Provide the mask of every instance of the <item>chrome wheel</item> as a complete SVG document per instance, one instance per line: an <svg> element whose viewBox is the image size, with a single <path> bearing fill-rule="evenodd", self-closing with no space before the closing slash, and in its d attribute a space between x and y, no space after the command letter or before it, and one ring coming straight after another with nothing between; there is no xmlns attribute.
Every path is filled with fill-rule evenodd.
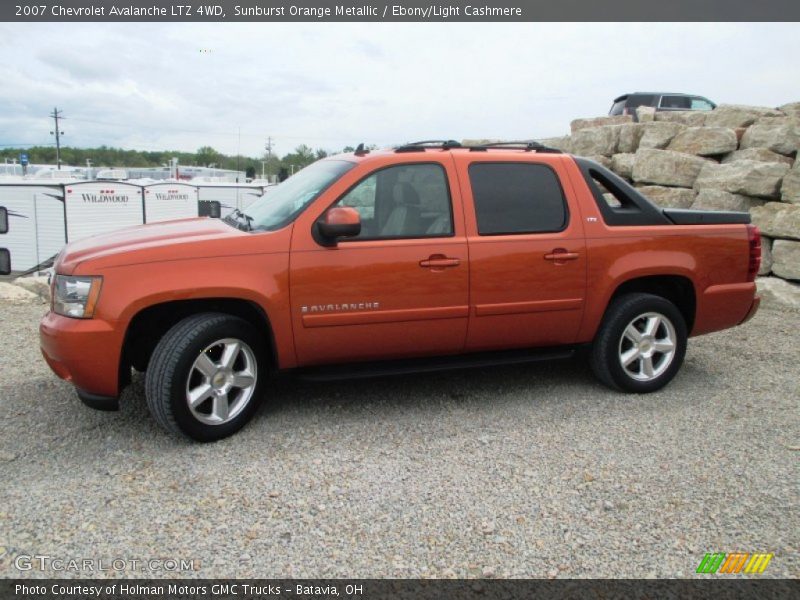
<svg viewBox="0 0 800 600"><path fill-rule="evenodd" d="M193 416L202 423L212 425L220 425L231 421L247 406L255 392L257 377L257 364L254 352L244 341L233 338L225 338L210 344L196 358L189 372L186 385L186 401Z"/></svg>
<svg viewBox="0 0 800 600"><path fill-rule="evenodd" d="M636 380L645 382L654 380L664 373L672 362L675 355L677 339L676 331L672 322L662 314L655 312L648 312L635 317L624 329L619 344L618 355L621 366L628 376Z"/></svg>

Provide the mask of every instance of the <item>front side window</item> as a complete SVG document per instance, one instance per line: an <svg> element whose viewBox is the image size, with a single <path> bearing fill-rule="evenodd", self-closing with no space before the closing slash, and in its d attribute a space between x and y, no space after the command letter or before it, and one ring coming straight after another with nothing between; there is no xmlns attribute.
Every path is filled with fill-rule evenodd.
<svg viewBox="0 0 800 600"><path fill-rule="evenodd" d="M713 104L709 101L703 98L695 97L691 99L691 110L711 110L714 108Z"/></svg>
<svg viewBox="0 0 800 600"><path fill-rule="evenodd" d="M555 172L545 165L520 163L474 163L468 168L475 206L479 235L492 235L555 232L563 230L567 222L567 211L563 193Z"/></svg>
<svg viewBox="0 0 800 600"><path fill-rule="evenodd" d="M337 202L334 206L351 207L359 212L361 219L361 234L349 240L435 237L453 236L453 227L450 195L446 173L440 164L408 164L381 169L363 179Z"/></svg>
<svg viewBox="0 0 800 600"><path fill-rule="evenodd" d="M6 207L0 207L0 234L4 234L8 232L8 212Z"/></svg>
<svg viewBox="0 0 800 600"><path fill-rule="evenodd" d="M293 221L313 201L344 174L355 166L355 163L342 160L320 160L303 169L276 187L272 192L256 201L244 210L226 218L227 222L242 229L258 231L273 231L284 227Z"/></svg>

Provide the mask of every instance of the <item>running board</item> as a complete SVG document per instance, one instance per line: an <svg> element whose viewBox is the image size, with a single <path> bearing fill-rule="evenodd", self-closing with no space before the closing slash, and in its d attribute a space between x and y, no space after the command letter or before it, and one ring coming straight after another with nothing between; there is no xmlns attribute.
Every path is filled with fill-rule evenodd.
<svg viewBox="0 0 800 600"><path fill-rule="evenodd" d="M368 378L419 373L526 363L569 358L575 354L575 347L561 347L532 350L517 350L475 353L440 357L427 357L401 360L352 363L341 365L326 365L314 367L304 367L290 371L294 376L307 381L331 381Z"/></svg>

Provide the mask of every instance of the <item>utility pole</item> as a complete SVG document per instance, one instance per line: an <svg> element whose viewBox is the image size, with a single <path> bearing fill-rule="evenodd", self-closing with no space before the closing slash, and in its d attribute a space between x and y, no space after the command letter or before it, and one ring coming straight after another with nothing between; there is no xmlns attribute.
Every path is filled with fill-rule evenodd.
<svg viewBox="0 0 800 600"><path fill-rule="evenodd" d="M239 182L240 160L241 133L241 129L239 126L238 129L237 153L236 160L236 176L235 180L237 184Z"/></svg>
<svg viewBox="0 0 800 600"><path fill-rule="evenodd" d="M265 155L266 161L262 161L262 179L265 178L265 162L271 162L272 156L272 150L273 144L271 136L268 136L267 140L265 144L266 156Z"/></svg>
<svg viewBox="0 0 800 600"><path fill-rule="evenodd" d="M53 112L49 115L54 118L55 124L55 130L50 132L52 136L55 135L56 143L56 156L57 168L59 171L61 166L60 153L60 136L65 134L59 128L59 118L65 118L60 114L64 111L59 111L56 106Z"/></svg>

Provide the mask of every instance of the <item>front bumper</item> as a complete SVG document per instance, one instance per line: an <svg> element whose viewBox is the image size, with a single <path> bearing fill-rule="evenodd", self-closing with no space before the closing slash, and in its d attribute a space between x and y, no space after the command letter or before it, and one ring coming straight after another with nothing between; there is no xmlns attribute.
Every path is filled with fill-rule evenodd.
<svg viewBox="0 0 800 600"><path fill-rule="evenodd" d="M119 401L117 397L108 397L95 394L76 388L76 393L83 404L96 410L105 411L119 411Z"/></svg>
<svg viewBox="0 0 800 600"><path fill-rule="evenodd" d="M95 408L97 403L92 398L105 398L110 401L119 396L119 370L122 341L122 334L117 331L115 324L98 319L77 319L61 316L50 311L42 319L40 326L40 343L42 353L46 361L55 374L75 385L84 403Z"/></svg>

